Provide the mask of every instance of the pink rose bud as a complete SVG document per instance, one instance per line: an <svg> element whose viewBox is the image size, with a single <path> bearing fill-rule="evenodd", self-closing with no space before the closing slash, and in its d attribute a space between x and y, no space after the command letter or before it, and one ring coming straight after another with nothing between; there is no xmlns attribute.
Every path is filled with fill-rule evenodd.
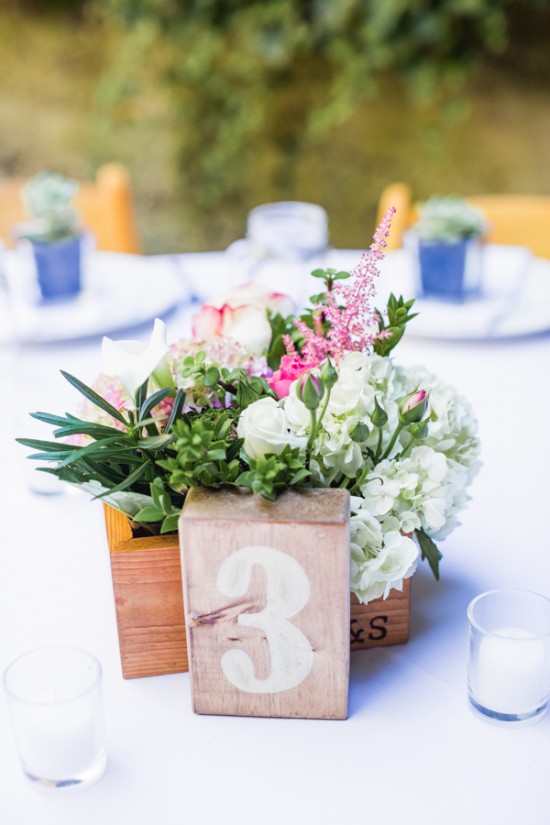
<svg viewBox="0 0 550 825"><path fill-rule="evenodd" d="M399 402L399 419L402 424L409 424L420 421L424 416L426 412L428 404L428 393L424 390L417 390L408 395Z"/></svg>

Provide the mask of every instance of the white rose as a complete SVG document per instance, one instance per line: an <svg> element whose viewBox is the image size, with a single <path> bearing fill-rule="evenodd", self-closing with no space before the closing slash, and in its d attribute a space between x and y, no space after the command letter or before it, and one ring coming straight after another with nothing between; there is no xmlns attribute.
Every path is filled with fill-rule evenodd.
<svg viewBox="0 0 550 825"><path fill-rule="evenodd" d="M284 409L272 398L266 397L260 399L247 407L240 416L237 428L238 436L244 438L244 450L251 459L259 459L268 454L279 454L286 445L297 446L305 446L305 439L297 439L290 431L287 418Z"/></svg>

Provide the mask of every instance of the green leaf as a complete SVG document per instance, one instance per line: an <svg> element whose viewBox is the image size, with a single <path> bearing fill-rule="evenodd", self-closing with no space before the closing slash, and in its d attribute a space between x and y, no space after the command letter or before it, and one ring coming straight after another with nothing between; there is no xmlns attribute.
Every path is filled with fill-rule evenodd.
<svg viewBox="0 0 550 825"><path fill-rule="evenodd" d="M421 551L421 556L422 560L428 559L427 560L436 580L439 581L439 562L443 557L442 555L433 541L422 529L417 529L415 533L419 543Z"/></svg>
<svg viewBox="0 0 550 825"><path fill-rule="evenodd" d="M78 482L78 487L86 492L95 498L100 498L108 504L126 515L130 518L134 518L135 514L142 508L151 503L151 498L142 494L130 491L119 492L114 494L97 480L90 480L88 481Z"/></svg>
<svg viewBox="0 0 550 825"><path fill-rule="evenodd" d="M54 438L62 438L67 436L80 435L87 435L95 440L99 440L103 437L116 436L121 437L125 434L115 427L110 427L89 422L81 422L79 423L71 423L64 427L56 428L53 432Z"/></svg>
<svg viewBox="0 0 550 825"><path fill-rule="evenodd" d="M170 514L164 520L160 531L162 535L163 534L173 532L177 530L178 526L178 522L181 512L180 510L176 513Z"/></svg>
<svg viewBox="0 0 550 825"><path fill-rule="evenodd" d="M64 457L59 466L62 467L71 464L89 454L97 453L102 451L118 441L120 437L116 436L103 439L100 441L95 441L83 447L73 448L71 454ZM108 450L109 459L112 460L112 452Z"/></svg>
<svg viewBox="0 0 550 825"><path fill-rule="evenodd" d="M42 412L29 413L32 418L54 426L65 426L68 422L69 418L73 421L79 421L73 416L69 416L68 413L66 418Z"/></svg>
<svg viewBox="0 0 550 825"><path fill-rule="evenodd" d="M132 486L132 484L143 476L148 468L152 463L148 461L141 464L130 475L125 478L118 484L107 491L109 495L121 491L126 490ZM97 498L104 498L105 494L97 495Z"/></svg>
<svg viewBox="0 0 550 825"><path fill-rule="evenodd" d="M24 446L49 452L63 452L72 451L75 449L74 445L65 444L61 442L54 442L28 438L16 438L15 441Z"/></svg>
<svg viewBox="0 0 550 825"><path fill-rule="evenodd" d="M136 401L136 409L139 411L145 402L147 393L148 377L137 390L135 399Z"/></svg>
<svg viewBox="0 0 550 825"><path fill-rule="evenodd" d="M161 509L154 505L149 505L139 510L133 517L133 521L148 523L160 522L163 518L164 514Z"/></svg>
<svg viewBox="0 0 550 825"><path fill-rule="evenodd" d="M180 414L183 407L186 395L184 390L180 389L176 394L174 401L173 407L169 417L165 425L165 433L171 430L175 420Z"/></svg>
<svg viewBox="0 0 550 825"><path fill-rule="evenodd" d="M164 388L151 394L139 408L138 421L142 422L147 418L154 407L155 407L170 394L171 390L170 388Z"/></svg>
<svg viewBox="0 0 550 825"><path fill-rule="evenodd" d="M203 382L205 387L211 388L215 386L218 382L220 376L218 368L214 366L210 366L206 371L204 375Z"/></svg>
<svg viewBox="0 0 550 825"><path fill-rule="evenodd" d="M137 442L137 447L150 450L156 450L161 449L173 441L175 437L173 434L166 434L159 434L161 435L152 436L141 439Z"/></svg>
<svg viewBox="0 0 550 825"><path fill-rule="evenodd" d="M66 372L61 369L61 373L65 379L94 404L106 412L121 423L127 427L128 423L124 417L119 411L100 396L92 389L75 377Z"/></svg>

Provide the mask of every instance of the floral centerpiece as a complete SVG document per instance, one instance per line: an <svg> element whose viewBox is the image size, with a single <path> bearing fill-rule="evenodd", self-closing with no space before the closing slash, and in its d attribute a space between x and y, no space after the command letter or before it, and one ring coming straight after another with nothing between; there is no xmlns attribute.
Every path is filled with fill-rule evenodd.
<svg viewBox="0 0 550 825"><path fill-rule="evenodd" d="M80 487L126 514L135 526L151 532L174 532L188 489L200 485L213 488L239 486L272 500L286 488L344 487L351 493L351 589L362 603L388 594L414 572L420 551L438 578L441 554L435 545L457 525L457 515L467 502L467 488L479 466L476 423L468 402L423 367L404 368L393 360L393 351L413 317L413 301L391 295L384 314L373 307L376 278L392 215L391 209L376 233L371 247L351 273L326 269L313 272L323 288L300 315L292 313L289 298L250 284L205 305L194 319L193 337L167 345L164 324L157 319L149 343L103 340L103 373L91 388L67 373L63 374L86 398L78 416L34 413L33 417L54 426L55 441L18 440L39 451L32 457L53 464L41 469Z"/></svg>

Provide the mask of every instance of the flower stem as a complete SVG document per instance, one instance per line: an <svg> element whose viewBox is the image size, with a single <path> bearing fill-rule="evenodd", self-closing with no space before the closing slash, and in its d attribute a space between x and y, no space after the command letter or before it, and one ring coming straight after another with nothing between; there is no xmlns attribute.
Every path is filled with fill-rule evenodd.
<svg viewBox="0 0 550 825"><path fill-rule="evenodd" d="M406 445L404 449L397 456L396 455L394 460L402 460L408 454L415 443L415 439L411 438L410 442Z"/></svg>
<svg viewBox="0 0 550 825"><path fill-rule="evenodd" d="M329 388L326 393L324 402L317 422L317 429L318 429L322 421L328 406L332 389L333 388Z"/></svg>
<svg viewBox="0 0 550 825"><path fill-rule="evenodd" d="M317 418L315 409L310 411L311 421L311 425L310 434L305 448L306 458L305 464L309 469L310 460L311 456L311 452L317 433Z"/></svg>
<svg viewBox="0 0 550 825"><path fill-rule="evenodd" d="M393 448L400 433L404 426L402 423L398 423L396 428L386 449L382 457L382 460L386 459L390 454Z"/></svg>
<svg viewBox="0 0 550 825"><path fill-rule="evenodd" d="M377 463L381 454L383 433L382 427L378 427L378 437L375 455L374 463Z"/></svg>
<svg viewBox="0 0 550 825"><path fill-rule="evenodd" d="M359 477L355 482L353 486L349 492L353 495L360 495L360 487L361 485L372 468L367 464L363 469Z"/></svg>

